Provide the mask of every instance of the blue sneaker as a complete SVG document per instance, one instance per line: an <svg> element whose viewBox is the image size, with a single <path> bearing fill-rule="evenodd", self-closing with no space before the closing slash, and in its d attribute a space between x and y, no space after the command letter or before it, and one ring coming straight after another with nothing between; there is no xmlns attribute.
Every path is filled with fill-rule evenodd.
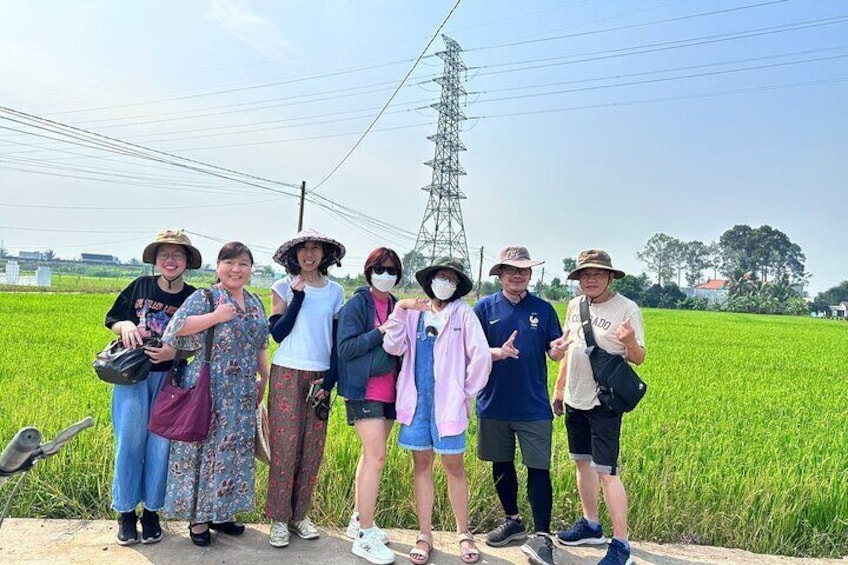
<svg viewBox="0 0 848 565"><path fill-rule="evenodd" d="M630 550L620 541L614 538L613 538L609 545L608 550L604 558L600 561L598 565L631 565L633 561L630 554Z"/></svg>
<svg viewBox="0 0 848 565"><path fill-rule="evenodd" d="M607 543L607 539L604 534L601 525L596 529L591 527L585 517L581 517L569 530L559 531L556 535L558 543L568 546L589 545L601 545Z"/></svg>

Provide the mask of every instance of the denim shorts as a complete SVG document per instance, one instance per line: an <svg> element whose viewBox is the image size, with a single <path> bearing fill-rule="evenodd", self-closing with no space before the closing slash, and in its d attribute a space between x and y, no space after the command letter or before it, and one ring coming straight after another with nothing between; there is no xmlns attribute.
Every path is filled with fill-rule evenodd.
<svg viewBox="0 0 848 565"><path fill-rule="evenodd" d="M465 452L466 445L465 432L453 436L439 437L434 419L427 417L420 417L417 410L411 425L405 425L401 424L398 439L398 444L402 448L414 451L422 451L431 450L439 454L461 454Z"/></svg>
<svg viewBox="0 0 848 565"><path fill-rule="evenodd" d="M355 421L369 419L397 420L395 405L396 404L373 400L346 400L345 405L348 425L354 425Z"/></svg>

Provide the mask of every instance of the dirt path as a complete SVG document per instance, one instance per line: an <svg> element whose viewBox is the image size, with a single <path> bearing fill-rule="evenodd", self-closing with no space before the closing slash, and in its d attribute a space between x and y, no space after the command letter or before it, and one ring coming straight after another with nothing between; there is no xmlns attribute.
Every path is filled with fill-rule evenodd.
<svg viewBox="0 0 848 565"><path fill-rule="evenodd" d="M111 521L80 521L25 519L7 519L0 530L0 564L115 564L198 565L230 564L247 565L282 562L299 565L331 564L336 565L368 565L365 561L351 554L350 543L339 530L324 530L320 541L304 541L294 537L290 546L284 549L273 549L267 542L268 526L260 524L250 525L242 538L236 538L215 534L211 548L197 548L189 542L185 523L172 522L165 525L166 538L158 544L121 547L115 543L115 523ZM747 565L846 565L842 559L802 559L754 554L746 551L691 545L667 545L633 542L633 556L636 563L648 565L692 565L696 564ZM558 548L555 559L558 565L595 565L603 555L603 548ZM455 534L437 533L430 563L434 565L460 564ZM481 563L495 565L528 562L516 545L504 548L488 548L481 541L479 545L485 556ZM398 564L407 564L406 554L415 538L415 533L407 530L390 530Z"/></svg>

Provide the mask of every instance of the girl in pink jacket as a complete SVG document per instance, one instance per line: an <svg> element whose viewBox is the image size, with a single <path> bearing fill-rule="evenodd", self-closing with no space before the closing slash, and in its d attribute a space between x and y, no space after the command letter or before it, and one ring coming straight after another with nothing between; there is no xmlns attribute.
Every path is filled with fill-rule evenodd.
<svg viewBox="0 0 848 565"><path fill-rule="evenodd" d="M460 298L471 290L473 285L461 262L453 258L441 258L416 273L416 278L430 299L400 299L389 319L382 347L390 354L403 356L397 387L396 410L400 425L399 446L412 451L414 470L414 487L420 534L408 558L415 564L422 565L428 563L432 545L431 519L434 500L433 465L436 453L441 455L447 478L449 494L459 533L460 555L462 562L471 564L479 562L481 556L468 527L468 485L464 468L465 434L471 412L471 401L487 383L492 364L489 346L478 319L469 306Z"/></svg>

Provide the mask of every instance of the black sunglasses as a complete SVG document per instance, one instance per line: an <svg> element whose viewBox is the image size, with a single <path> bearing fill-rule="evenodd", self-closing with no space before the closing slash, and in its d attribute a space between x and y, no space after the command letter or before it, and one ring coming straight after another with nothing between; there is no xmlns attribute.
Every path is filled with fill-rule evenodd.
<svg viewBox="0 0 848 565"><path fill-rule="evenodd" d="M437 328L431 325L425 328L425 331L426 335L435 337L438 336L439 332Z"/></svg>
<svg viewBox="0 0 848 565"><path fill-rule="evenodd" d="M388 267L381 265L377 265L372 268L372 273L380 275L387 273L392 276L397 276L398 272L398 268L393 266Z"/></svg>

